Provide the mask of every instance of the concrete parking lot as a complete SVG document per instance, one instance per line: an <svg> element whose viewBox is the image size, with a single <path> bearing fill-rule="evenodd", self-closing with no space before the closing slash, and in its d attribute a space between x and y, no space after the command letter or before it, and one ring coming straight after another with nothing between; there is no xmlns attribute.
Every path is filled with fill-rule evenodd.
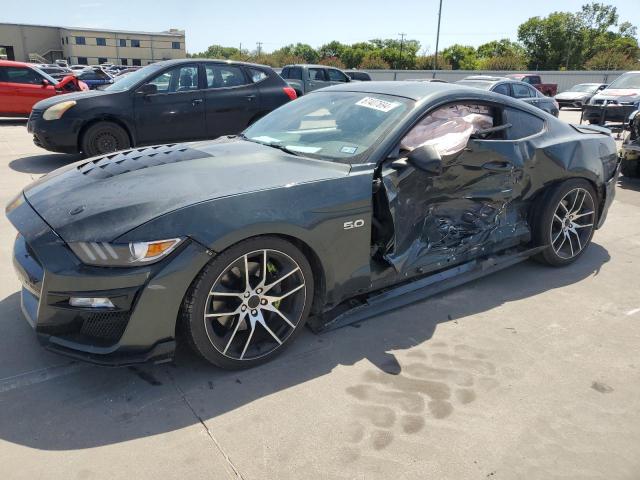
<svg viewBox="0 0 640 480"><path fill-rule="evenodd" d="M19 285L10 263L14 230L2 214L0 220L0 477L4 479L316 479L640 479L640 193L640 182L622 178L606 225L595 235L593 244L577 263L561 270L527 262L425 301L357 325L317 336L306 331L283 356L263 367L241 372L222 372L182 349L173 364L112 369L78 363L43 351L19 310ZM22 121L0 121L0 202L5 205L20 189L43 174L79 158L71 155L51 154L34 146ZM579 114L562 110L562 118L575 121Z"/></svg>

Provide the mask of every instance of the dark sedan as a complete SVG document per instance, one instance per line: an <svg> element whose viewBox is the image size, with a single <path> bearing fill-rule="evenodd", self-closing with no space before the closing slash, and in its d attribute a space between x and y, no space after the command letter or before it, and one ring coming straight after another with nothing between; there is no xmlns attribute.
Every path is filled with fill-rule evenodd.
<svg viewBox="0 0 640 480"><path fill-rule="evenodd" d="M559 104L552 98L546 96L532 86L524 82L514 80L504 77L497 77L479 75L475 76L471 76L457 82L457 84L479 88L512 97L526 102L546 112L558 117L559 113Z"/></svg>
<svg viewBox="0 0 640 480"><path fill-rule="evenodd" d="M7 206L7 216L20 233L15 239L14 264L22 283L22 310L45 346L53 351L100 363L117 364L171 359L177 341L185 340L206 360L226 368L251 367L276 356L299 335L309 316L313 329L333 328L413 302L533 256L552 266L567 266L580 257L603 222L614 196L618 169L616 144L605 128L571 126L523 102L478 89L440 83L404 82L358 82L322 89L275 110L238 135L210 141L132 149L71 164L36 181Z"/></svg>
<svg viewBox="0 0 640 480"><path fill-rule="evenodd" d="M296 97L295 93L270 67L225 61L187 59L161 62L150 65L131 73L104 89L40 102L34 106L28 124L28 129L34 136L34 142L43 148L58 152L74 153L82 151L87 157L148 144L215 138L222 135L238 133L258 118Z"/></svg>

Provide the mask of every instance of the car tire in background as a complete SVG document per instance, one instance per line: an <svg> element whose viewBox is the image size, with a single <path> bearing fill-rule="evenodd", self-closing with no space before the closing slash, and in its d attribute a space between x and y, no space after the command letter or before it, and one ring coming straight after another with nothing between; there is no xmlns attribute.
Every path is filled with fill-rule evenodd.
<svg viewBox="0 0 640 480"><path fill-rule="evenodd" d="M115 123L107 121L101 121L90 126L83 134L81 138L81 150L86 157L101 155L129 148L131 145L129 137L126 131L121 127Z"/></svg>
<svg viewBox="0 0 640 480"><path fill-rule="evenodd" d="M556 267L568 265L582 255L590 243L597 223L597 196L592 186L588 181L581 179L571 179L555 186L542 199L541 209L534 215L533 225L533 235L536 246L549 245L546 249L535 257L537 261Z"/></svg>
<svg viewBox="0 0 640 480"><path fill-rule="evenodd" d="M225 369L239 369L248 368L267 362L280 353L299 335L305 324L310 311L314 294L314 282L311 267L305 255L293 244L278 237L260 236L240 242L214 257L193 282L184 299L180 319L182 330L193 350L209 362Z"/></svg>

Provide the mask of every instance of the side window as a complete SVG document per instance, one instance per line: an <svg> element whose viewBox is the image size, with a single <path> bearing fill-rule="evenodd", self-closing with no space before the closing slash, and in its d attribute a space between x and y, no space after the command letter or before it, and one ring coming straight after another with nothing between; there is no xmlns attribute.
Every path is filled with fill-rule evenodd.
<svg viewBox="0 0 640 480"><path fill-rule="evenodd" d="M508 84L503 83L495 86L493 90L493 92L505 95L510 96L510 92Z"/></svg>
<svg viewBox="0 0 640 480"><path fill-rule="evenodd" d="M528 86L516 83L513 83L511 86L513 90L513 96L516 98L528 98L532 97L531 90Z"/></svg>
<svg viewBox="0 0 640 480"><path fill-rule="evenodd" d="M321 81L325 81L324 70L325 69L319 68L309 68L308 71L309 79L312 80Z"/></svg>
<svg viewBox="0 0 640 480"><path fill-rule="evenodd" d="M460 103L441 107L427 114L401 141L400 148L406 150L411 150L424 145L433 145L441 155L450 155L462 152L474 132L490 128L495 125L495 109L489 106L469 103Z"/></svg>
<svg viewBox="0 0 640 480"><path fill-rule="evenodd" d="M540 133L544 128L545 122L540 118L532 114L517 109L509 108L505 108L503 112L503 119L504 123L510 123L511 127L505 131L508 140L516 140L528 137Z"/></svg>
<svg viewBox="0 0 640 480"><path fill-rule="evenodd" d="M8 68L6 67L0 67L0 82L6 82L8 81L7 76L7 72Z"/></svg>
<svg viewBox="0 0 640 480"><path fill-rule="evenodd" d="M7 67L5 73L6 71L6 81L10 83L31 84L40 84L43 78L38 73L33 70L29 68L15 67Z"/></svg>
<svg viewBox="0 0 640 480"><path fill-rule="evenodd" d="M198 67L195 65L188 65L174 68L164 72L147 83L156 85L158 93L171 93L195 90L198 90Z"/></svg>
<svg viewBox="0 0 640 480"><path fill-rule="evenodd" d="M287 78L293 79L302 80L302 76L303 76L301 67L292 67L290 70L290 76Z"/></svg>
<svg viewBox="0 0 640 480"><path fill-rule="evenodd" d="M245 85L248 83L244 74L240 67L229 65L205 65L205 69L208 88L225 88Z"/></svg>
<svg viewBox="0 0 640 480"><path fill-rule="evenodd" d="M290 68L289 67L285 67L281 72L281 77L286 79L289 78L290 78L289 75Z"/></svg>
<svg viewBox="0 0 640 480"><path fill-rule="evenodd" d="M267 74L264 71L253 68L249 68L249 72L252 80L255 84L267 78Z"/></svg>
<svg viewBox="0 0 640 480"><path fill-rule="evenodd" d="M329 76L329 80L331 81L340 82L346 82L348 81L347 77L343 73L338 70L334 69L328 69L327 71Z"/></svg>

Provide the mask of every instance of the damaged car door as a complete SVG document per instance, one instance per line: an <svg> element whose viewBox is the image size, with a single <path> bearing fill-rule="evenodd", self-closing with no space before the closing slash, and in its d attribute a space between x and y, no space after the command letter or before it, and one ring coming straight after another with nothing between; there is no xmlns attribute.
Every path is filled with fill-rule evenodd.
<svg viewBox="0 0 640 480"><path fill-rule="evenodd" d="M529 183L528 166L536 150L536 136L544 130L544 120L526 112L504 107L498 104L461 102L442 106L429 113L411 129L397 147L400 153L427 146L433 147L440 156L441 169L423 169L411 162L411 154L405 159L390 159L384 164L381 172L382 182L393 224L393 233L387 244L384 259L393 265L397 272L407 276L429 272L510 247L529 240L530 232L526 217L526 207L522 201L523 191Z"/></svg>

